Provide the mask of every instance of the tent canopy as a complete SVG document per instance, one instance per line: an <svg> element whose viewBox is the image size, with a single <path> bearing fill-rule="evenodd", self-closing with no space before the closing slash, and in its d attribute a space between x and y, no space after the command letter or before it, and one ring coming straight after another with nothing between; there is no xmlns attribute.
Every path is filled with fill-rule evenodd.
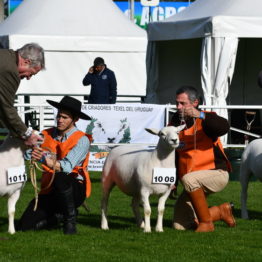
<svg viewBox="0 0 262 262"><path fill-rule="evenodd" d="M208 36L217 37L241 37L245 38L252 37L262 37L262 33L261 29L262 25L261 6L262 5L260 0L252 0L248 2L244 0L218 0L214 1L210 0L197 0L181 12L162 21L149 24L148 31L148 40L151 41L166 40L199 38Z"/></svg>
<svg viewBox="0 0 262 262"><path fill-rule="evenodd" d="M145 84L146 80L145 65L146 39L146 32L130 21L114 3L110 0L78 0L74 1L68 0L24 0L14 12L4 21L0 25L0 39L2 45L7 48L16 49L29 42L37 42L45 49L47 70L36 75L34 79L22 82L18 92L22 94L89 94L90 88L82 86L82 80L88 69L92 64L95 57L100 56L104 58L107 66L115 72L118 84L118 95L136 95L141 96L145 95Z"/></svg>
<svg viewBox="0 0 262 262"><path fill-rule="evenodd" d="M147 92L146 103L175 103L175 90L183 85L192 85L203 91L205 103L209 105L223 105L227 102L231 104L261 104L262 95L256 83L258 73L261 69L262 54L260 50L262 41L262 18L261 14L262 0L252 0L248 2L244 0L197 0L181 12L160 22L156 22L148 24L147 71Z"/></svg>

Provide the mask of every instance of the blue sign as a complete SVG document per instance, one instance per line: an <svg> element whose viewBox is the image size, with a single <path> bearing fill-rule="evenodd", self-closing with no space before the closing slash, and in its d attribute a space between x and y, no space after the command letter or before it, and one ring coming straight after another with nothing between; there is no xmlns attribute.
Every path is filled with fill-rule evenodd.
<svg viewBox="0 0 262 262"><path fill-rule="evenodd" d="M19 5L22 1L23 0L9 0L8 3L8 15L10 15Z"/></svg>
<svg viewBox="0 0 262 262"><path fill-rule="evenodd" d="M181 11L190 5L190 1L184 2L160 2L159 6L154 7L144 6L141 5L140 1L138 2L134 2L134 22L138 25L144 28L145 28L148 23L154 21L160 21L169 17ZM130 11L129 5L128 1L121 2L119 1L114 1L114 2L120 9L123 12L128 16ZM22 1L23 0L9 0L8 3L8 14L11 14L15 9Z"/></svg>
<svg viewBox="0 0 262 262"><path fill-rule="evenodd" d="M181 11L190 5L190 2L161 2L161 0L159 6L153 7L148 7L142 6L140 2L135 2L134 5L134 15L135 23L138 25L142 27L146 27L146 25L150 22L160 21L169 17ZM129 8L128 1L125 2L115 1L115 3L128 17L129 15L130 10Z"/></svg>

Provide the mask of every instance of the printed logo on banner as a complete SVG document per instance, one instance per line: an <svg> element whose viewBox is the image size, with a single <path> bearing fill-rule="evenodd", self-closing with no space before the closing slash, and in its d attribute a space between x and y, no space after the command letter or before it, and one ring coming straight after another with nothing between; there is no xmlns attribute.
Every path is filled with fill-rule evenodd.
<svg viewBox="0 0 262 262"><path fill-rule="evenodd" d="M91 150L89 158L88 170L91 171L102 171L103 166L107 156L109 153L102 149L104 147L92 146L91 145ZM102 152L97 152L100 150Z"/></svg>
<svg viewBox="0 0 262 262"><path fill-rule="evenodd" d="M106 122L98 120L97 118L93 118L87 126L86 131L87 134L91 134L93 138L93 143L100 141L105 141L105 143L130 143L131 139L130 124L126 118L118 120L112 126L111 122L109 126ZM88 169L91 171L101 170L104 164L104 162L110 150L110 146L100 146L94 145L90 147L90 153Z"/></svg>
<svg viewBox="0 0 262 262"><path fill-rule="evenodd" d="M158 140L157 136L152 136L145 131L145 128L149 127L161 129L164 125L165 113L165 105L139 104L122 104L107 104L106 105L86 104L82 106L82 111L89 115L92 119L88 121L80 120L77 123L77 127L88 134L92 135L93 141L90 147L90 153L88 170L93 171L102 171L103 166L106 158L111 149L119 143L128 144L136 143L156 144ZM105 143L110 145L100 145Z"/></svg>
<svg viewBox="0 0 262 262"><path fill-rule="evenodd" d="M121 119L116 122L112 125L111 121L110 123L101 121L96 118L93 118L88 125L86 129L86 133L92 135L94 144L96 142L104 141L104 143L130 143L131 137L130 129L130 125L128 122L127 118Z"/></svg>

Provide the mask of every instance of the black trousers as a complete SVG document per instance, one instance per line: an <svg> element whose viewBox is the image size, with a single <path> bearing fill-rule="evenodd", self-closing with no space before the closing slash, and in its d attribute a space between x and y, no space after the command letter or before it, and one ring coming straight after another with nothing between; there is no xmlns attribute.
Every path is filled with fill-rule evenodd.
<svg viewBox="0 0 262 262"><path fill-rule="evenodd" d="M39 195L38 199L38 203L36 211L34 211L35 199L32 200L24 212L19 222L18 221L18 226L17 230L21 230L24 231L29 230L33 230L37 229L37 224L41 221L46 220L48 224L52 224L56 218L56 214L61 214L62 212L61 208L59 204L57 196L60 192L64 192L70 188L72 188L73 197L75 206L77 209L84 201L86 196L85 193L86 188L84 183L81 183L77 180L71 176L63 172L55 173L55 177L52 186L52 191L48 194Z"/></svg>

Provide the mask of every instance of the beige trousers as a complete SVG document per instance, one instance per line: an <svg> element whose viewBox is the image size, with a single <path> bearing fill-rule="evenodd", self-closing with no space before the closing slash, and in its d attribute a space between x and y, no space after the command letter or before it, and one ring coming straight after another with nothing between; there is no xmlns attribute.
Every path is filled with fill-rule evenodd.
<svg viewBox="0 0 262 262"><path fill-rule="evenodd" d="M175 229L182 230L193 228L194 224L195 226L194 220L196 217L194 210L187 192L191 192L196 190L202 188L207 195L218 192L223 190L228 183L229 175L227 171L221 170L202 170L200 171L195 171L187 174L182 177L181 182L184 186L184 190L176 201L174 209L173 226Z"/></svg>

